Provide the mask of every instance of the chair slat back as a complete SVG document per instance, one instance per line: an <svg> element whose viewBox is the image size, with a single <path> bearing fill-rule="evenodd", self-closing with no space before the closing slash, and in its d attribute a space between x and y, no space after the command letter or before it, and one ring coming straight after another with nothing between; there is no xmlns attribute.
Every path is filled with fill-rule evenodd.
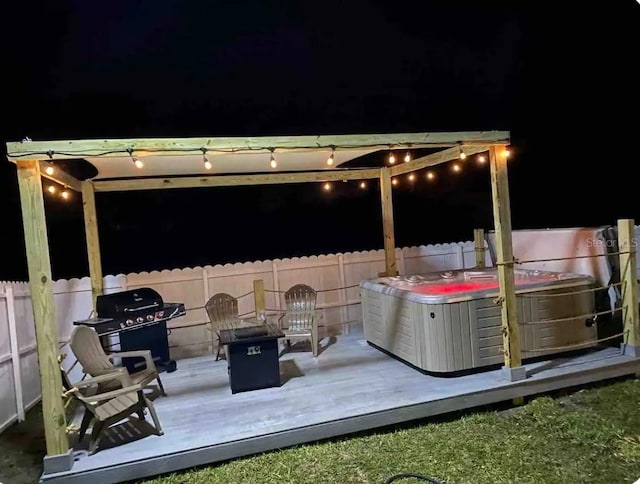
<svg viewBox="0 0 640 484"><path fill-rule="evenodd" d="M70 345L73 352L82 367L83 371L93 376L97 376L113 370L115 367L113 363L107 356L100 342L99 337L95 331L86 326L78 326L74 331L72 335Z"/></svg>
<svg viewBox="0 0 640 484"><path fill-rule="evenodd" d="M226 293L219 293L212 296L206 303L205 308L214 330L218 331L223 328L229 323L237 321L239 318L237 299Z"/></svg>
<svg viewBox="0 0 640 484"><path fill-rule="evenodd" d="M286 291L284 296L286 307L286 312L284 318L284 326L291 332L297 332L306 333L311 331L314 322L317 297L317 292L310 286L303 284L296 284Z"/></svg>

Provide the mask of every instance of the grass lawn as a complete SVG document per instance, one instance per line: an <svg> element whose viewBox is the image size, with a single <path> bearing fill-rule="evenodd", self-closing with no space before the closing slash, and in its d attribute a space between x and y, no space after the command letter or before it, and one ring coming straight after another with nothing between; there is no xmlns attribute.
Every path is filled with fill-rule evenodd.
<svg viewBox="0 0 640 484"><path fill-rule="evenodd" d="M532 399L523 406L507 409L481 409L471 413L451 415L445 420L418 423L414 425L284 450L147 480L144 484L203 483L383 483L396 473L420 473L451 483L614 483L633 482L640 477L640 381L630 378L556 397L546 396ZM28 422L13 427L0 436L0 481L4 484L35 482L40 471L42 437L34 438L34 422L42 418L37 408L31 411ZM399 479L396 483L420 482L415 479Z"/></svg>

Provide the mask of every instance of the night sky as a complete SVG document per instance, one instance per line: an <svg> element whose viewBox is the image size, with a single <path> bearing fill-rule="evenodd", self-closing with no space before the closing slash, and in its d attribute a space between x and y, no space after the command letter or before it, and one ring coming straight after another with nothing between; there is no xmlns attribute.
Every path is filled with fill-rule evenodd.
<svg viewBox="0 0 640 484"><path fill-rule="evenodd" d="M572 7L559 2L351 1L295 2L186 2L177 0L89 2L13 2L3 5L3 121L0 136L4 156L6 141L97 138L297 135L484 130L510 130L514 157L509 167L513 228L592 226L615 224L617 218L640 218L636 175L640 81L636 72L640 55L640 5L637 1L581 2ZM329 195L316 184L97 194L104 274L383 248L379 193L371 183L365 192L352 182L337 184ZM471 239L473 227L493 227L488 168L471 165L454 176L446 165L438 169L438 183L403 183L393 190L397 247ZM54 278L88 275L80 195L68 202L45 197ZM26 279L26 264L15 165L0 161L0 280ZM371 163L383 164L383 155Z"/></svg>

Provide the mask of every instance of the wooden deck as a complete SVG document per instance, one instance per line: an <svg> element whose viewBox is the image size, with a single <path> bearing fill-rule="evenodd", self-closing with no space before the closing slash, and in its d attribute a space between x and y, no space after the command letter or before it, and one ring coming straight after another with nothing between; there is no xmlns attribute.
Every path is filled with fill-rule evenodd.
<svg viewBox="0 0 640 484"><path fill-rule="evenodd" d="M71 471L41 476L43 481L103 484L136 479L284 447L511 399L640 372L640 359L621 355L617 348L604 348L575 356L528 364L528 379L513 383L503 379L499 370L485 372L453 378L439 378L425 375L369 346L357 330L349 335L340 336L315 359L308 353L289 353L281 358L283 386L231 395L225 360L215 362L213 356L179 360L177 372L162 375L168 397L157 397L155 403L164 431L164 436L147 435L144 424L122 423L108 431L113 443L104 438L105 447L91 457L80 451Z"/></svg>

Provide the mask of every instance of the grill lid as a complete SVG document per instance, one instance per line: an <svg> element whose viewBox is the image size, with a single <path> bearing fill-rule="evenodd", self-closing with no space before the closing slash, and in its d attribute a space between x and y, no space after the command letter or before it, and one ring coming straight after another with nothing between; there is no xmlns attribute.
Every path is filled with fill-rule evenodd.
<svg viewBox="0 0 640 484"><path fill-rule="evenodd" d="M116 317L139 311L152 310L154 311L163 308L163 300L159 293L153 289L147 287L98 296L96 300L96 309L98 317Z"/></svg>

